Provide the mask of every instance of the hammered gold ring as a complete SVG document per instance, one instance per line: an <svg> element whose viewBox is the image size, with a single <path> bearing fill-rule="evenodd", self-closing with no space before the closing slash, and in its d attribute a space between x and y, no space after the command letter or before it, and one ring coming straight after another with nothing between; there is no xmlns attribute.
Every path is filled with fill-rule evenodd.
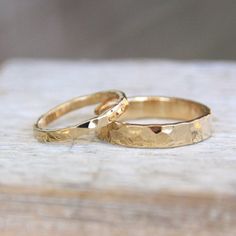
<svg viewBox="0 0 236 236"><path fill-rule="evenodd" d="M126 96L123 92L116 90L112 90L108 91L98 92L92 94L75 98L57 106L46 113L40 117L34 125L33 129L34 131L34 135L39 141L44 142L63 141L68 140L72 140L86 137L91 134L91 131L94 131L108 125L112 122L115 121L124 113L128 103ZM80 108L98 103L102 104L112 100L114 105L108 109L100 114L90 119L75 125L64 128L56 129L48 129L47 125L65 114Z"/></svg>
<svg viewBox="0 0 236 236"><path fill-rule="evenodd" d="M197 102L179 98L152 96L154 97L134 97L128 99L129 105L127 111L121 116L119 120L111 123L101 128L97 134L99 138L113 144L117 144L130 147L155 148L164 148L182 146L200 142L210 137L211 135L211 110L206 106ZM125 120L139 119L140 118L161 118L178 120L173 123L155 124L137 124L125 122ZM110 106L108 102L97 108L96 112L99 114L105 110Z"/></svg>

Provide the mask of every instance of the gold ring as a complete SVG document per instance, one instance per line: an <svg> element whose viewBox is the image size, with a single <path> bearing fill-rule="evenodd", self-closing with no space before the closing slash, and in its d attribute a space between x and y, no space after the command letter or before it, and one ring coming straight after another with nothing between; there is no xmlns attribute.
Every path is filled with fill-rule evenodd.
<svg viewBox="0 0 236 236"><path fill-rule="evenodd" d="M211 110L206 106L197 102L179 98L161 97L153 96L155 97L134 97L128 99L129 103L127 111L121 116L119 121L116 121L101 129L97 132L97 136L101 139L109 142L113 144L117 144L130 147L157 148L161 148L174 147L197 143L210 137L212 132L211 129ZM139 118L159 118L174 119L178 122L159 124L137 124L124 122L124 120L131 119L137 119ZM108 102L97 108L96 113L99 114L110 106Z"/></svg>
<svg viewBox="0 0 236 236"><path fill-rule="evenodd" d="M75 98L57 106L46 113L40 117L34 125L33 129L34 131L34 135L39 141L44 142L61 141L74 139L81 138L85 136L90 135L90 131L93 130L99 129L118 119L121 114L123 114L128 104L126 96L123 92L115 90L110 90L112 91L107 91L95 93L90 95L82 96ZM113 106L104 112L88 120L75 125L64 128L58 129L49 129L45 128L47 125L65 114L80 108L98 103L105 103L111 100L114 102Z"/></svg>

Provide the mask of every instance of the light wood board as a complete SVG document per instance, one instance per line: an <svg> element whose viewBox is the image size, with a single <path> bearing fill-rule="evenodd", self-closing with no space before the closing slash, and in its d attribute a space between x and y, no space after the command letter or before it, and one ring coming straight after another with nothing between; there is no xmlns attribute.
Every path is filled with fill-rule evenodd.
<svg viewBox="0 0 236 236"><path fill-rule="evenodd" d="M47 61L13 60L2 65L0 77L0 229L1 235L143 235L236 235L236 229L236 62L188 62L148 60L136 61L106 61L102 62L80 61ZM33 139L32 126L38 116L59 103L76 96L107 89L119 89L125 91L127 96L144 95L160 95L181 97L196 100L205 104L212 108L214 133L212 137L206 141L195 145L170 149L139 149L127 148L104 143L96 139L86 141L62 144L42 144ZM72 123L91 114L91 110L69 116L68 120Z"/></svg>

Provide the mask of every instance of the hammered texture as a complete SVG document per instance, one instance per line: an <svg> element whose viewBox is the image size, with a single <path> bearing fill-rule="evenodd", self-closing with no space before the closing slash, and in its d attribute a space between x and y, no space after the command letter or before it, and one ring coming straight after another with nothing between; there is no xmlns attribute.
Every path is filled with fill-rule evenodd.
<svg viewBox="0 0 236 236"><path fill-rule="evenodd" d="M134 147L162 148L173 147L181 146L200 142L210 137L212 132L211 125L211 114L203 117L189 122L181 122L173 124L157 125L137 125L119 122L115 122L108 125L109 126L104 127L97 132L97 136L101 139L113 144L117 144L125 146Z"/></svg>
<svg viewBox="0 0 236 236"><path fill-rule="evenodd" d="M91 130L86 128L79 128L75 127L68 129L69 128L54 130L38 130L37 127L34 127L34 137L39 141L43 143L46 142L62 142L80 139L87 138L90 136Z"/></svg>
<svg viewBox="0 0 236 236"><path fill-rule="evenodd" d="M100 92L89 95L82 97L78 97L59 105L53 109L46 113L37 120L33 127L34 136L38 141L43 142L58 142L82 139L90 139L91 133L95 134L95 129L99 129L116 120L124 113L128 104L127 98L123 92L111 90L107 92ZM60 107L65 107L70 113L70 109L68 109L68 102L70 107L76 106L74 105L79 102L79 103L83 104L80 108L89 105L89 100L92 96L102 104L101 95L106 102L110 95L111 94L115 95L120 94L119 98L111 98L115 102L112 107L100 114L88 120L73 126L53 130L40 127L40 122L44 122L50 117L56 117L55 113L60 113L57 118L58 118L64 114L61 110L64 110ZM84 100L88 100L88 104L84 105L84 101Z"/></svg>

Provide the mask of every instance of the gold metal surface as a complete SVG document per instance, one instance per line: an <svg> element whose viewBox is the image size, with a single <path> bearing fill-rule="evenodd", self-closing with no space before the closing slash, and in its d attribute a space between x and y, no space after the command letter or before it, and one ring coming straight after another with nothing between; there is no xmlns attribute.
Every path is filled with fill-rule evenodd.
<svg viewBox="0 0 236 236"><path fill-rule="evenodd" d="M118 119L121 114L123 114L128 104L128 102L124 93L120 91L114 90L110 90L112 91L107 91L95 93L90 95L82 96L75 98L57 106L40 117L34 125L34 135L39 141L44 142L61 141L73 139L83 138L90 134L91 130L99 129ZM75 125L60 129L47 129L46 126L52 122L65 114L75 110L86 106L95 104L99 103L103 104L111 100L113 101L113 105L108 109L97 116L76 125Z"/></svg>
<svg viewBox="0 0 236 236"><path fill-rule="evenodd" d="M100 139L107 141L113 144L117 144L132 147L164 148L181 146L190 144L197 143L210 137L211 135L211 111L207 106L193 101L178 98L162 97L158 97L134 97L128 99L129 103L127 111L120 117L120 121L116 121L98 130L97 135ZM124 120L131 119L136 119L139 118L161 118L174 119L179 121L173 123L157 124L136 124L124 122ZM110 105L106 103L97 108L96 111L98 114L107 109Z"/></svg>

